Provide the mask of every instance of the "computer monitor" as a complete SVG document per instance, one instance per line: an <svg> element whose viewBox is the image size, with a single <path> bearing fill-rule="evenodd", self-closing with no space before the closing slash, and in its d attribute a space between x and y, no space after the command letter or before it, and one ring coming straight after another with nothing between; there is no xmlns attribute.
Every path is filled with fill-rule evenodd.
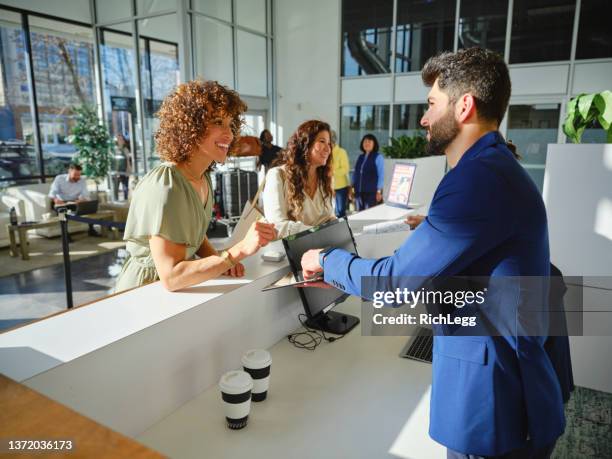
<svg viewBox="0 0 612 459"><path fill-rule="evenodd" d="M301 257L307 251L314 248L326 248L333 247L345 249L353 253L357 253L357 251L352 232L346 219L337 219L328 223L285 238L283 243L292 270L297 279L301 274ZM308 327L336 334L345 334L359 323L359 318L349 315L330 311L333 307L346 299L349 295L333 287L328 289L308 287L298 288L298 290L308 319L306 323Z"/></svg>
<svg viewBox="0 0 612 459"><path fill-rule="evenodd" d="M416 163L409 163L399 162L394 164L390 185L385 203L391 206L406 208L410 208L409 200L413 184L416 167Z"/></svg>

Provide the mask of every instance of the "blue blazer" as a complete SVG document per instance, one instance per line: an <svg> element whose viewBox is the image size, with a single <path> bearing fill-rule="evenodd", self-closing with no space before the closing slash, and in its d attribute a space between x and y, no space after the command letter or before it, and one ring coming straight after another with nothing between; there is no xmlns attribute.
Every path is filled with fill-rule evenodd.
<svg viewBox="0 0 612 459"><path fill-rule="evenodd" d="M455 167L446 174L436 190L427 218L392 256L379 259L362 259L342 249L334 249L326 255L323 268L325 281L349 293L361 296L361 277L366 276L422 276L429 277L466 275L505 279L509 276L548 276L550 272L549 247L546 214L540 193L526 172L514 158L498 132L489 132L468 149ZM434 336L433 375L429 433L434 440L458 452L487 456L499 455L525 446L529 438L535 447L549 445L564 432L565 422L561 388L552 363L544 347L546 337L507 333L502 336ZM519 284L511 284L498 292L497 298L503 306L514 307L525 302L524 293Z"/></svg>

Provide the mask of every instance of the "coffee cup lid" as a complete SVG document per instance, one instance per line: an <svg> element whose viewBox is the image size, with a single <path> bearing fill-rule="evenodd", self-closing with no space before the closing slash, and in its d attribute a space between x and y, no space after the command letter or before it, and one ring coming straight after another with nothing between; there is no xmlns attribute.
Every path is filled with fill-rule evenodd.
<svg viewBox="0 0 612 459"><path fill-rule="evenodd" d="M252 389L253 383L251 376L247 373L240 370L226 372L221 378L219 384L221 391L227 394L241 394Z"/></svg>
<svg viewBox="0 0 612 459"><path fill-rule="evenodd" d="M248 351L243 355L242 360L242 364L246 367L252 369L259 369L264 368L270 365L272 361L270 353L268 351L261 349L253 349Z"/></svg>

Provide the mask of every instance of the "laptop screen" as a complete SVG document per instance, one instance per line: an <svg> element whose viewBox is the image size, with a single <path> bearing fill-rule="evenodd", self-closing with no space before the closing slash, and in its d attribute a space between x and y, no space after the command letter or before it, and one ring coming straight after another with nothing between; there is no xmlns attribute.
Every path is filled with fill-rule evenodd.
<svg viewBox="0 0 612 459"><path fill-rule="evenodd" d="M357 251L351 230L346 219L336 219L329 223L285 238L283 242L292 271L297 277L301 272L301 257L307 250L317 248L328 248L332 247L341 248L357 254ZM348 295L335 288L326 289L314 288L298 288L305 311L309 318L316 316L320 313L325 312L335 304L344 300Z"/></svg>
<svg viewBox="0 0 612 459"><path fill-rule="evenodd" d="M415 175L416 167L416 163L409 163L397 162L394 166L388 193L385 203L393 206L409 208L409 200Z"/></svg>

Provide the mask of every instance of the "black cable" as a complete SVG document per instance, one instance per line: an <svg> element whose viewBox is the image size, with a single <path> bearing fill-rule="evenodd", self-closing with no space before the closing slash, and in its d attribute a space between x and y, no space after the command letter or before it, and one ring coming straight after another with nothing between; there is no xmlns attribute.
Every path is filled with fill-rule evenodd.
<svg viewBox="0 0 612 459"><path fill-rule="evenodd" d="M306 324L307 316L301 312L298 316L298 320L302 326L307 331L294 333L287 336L289 342L298 348L313 351L325 340L330 343L332 343L344 337L344 335L340 335L336 337L328 337L324 331L311 329Z"/></svg>

